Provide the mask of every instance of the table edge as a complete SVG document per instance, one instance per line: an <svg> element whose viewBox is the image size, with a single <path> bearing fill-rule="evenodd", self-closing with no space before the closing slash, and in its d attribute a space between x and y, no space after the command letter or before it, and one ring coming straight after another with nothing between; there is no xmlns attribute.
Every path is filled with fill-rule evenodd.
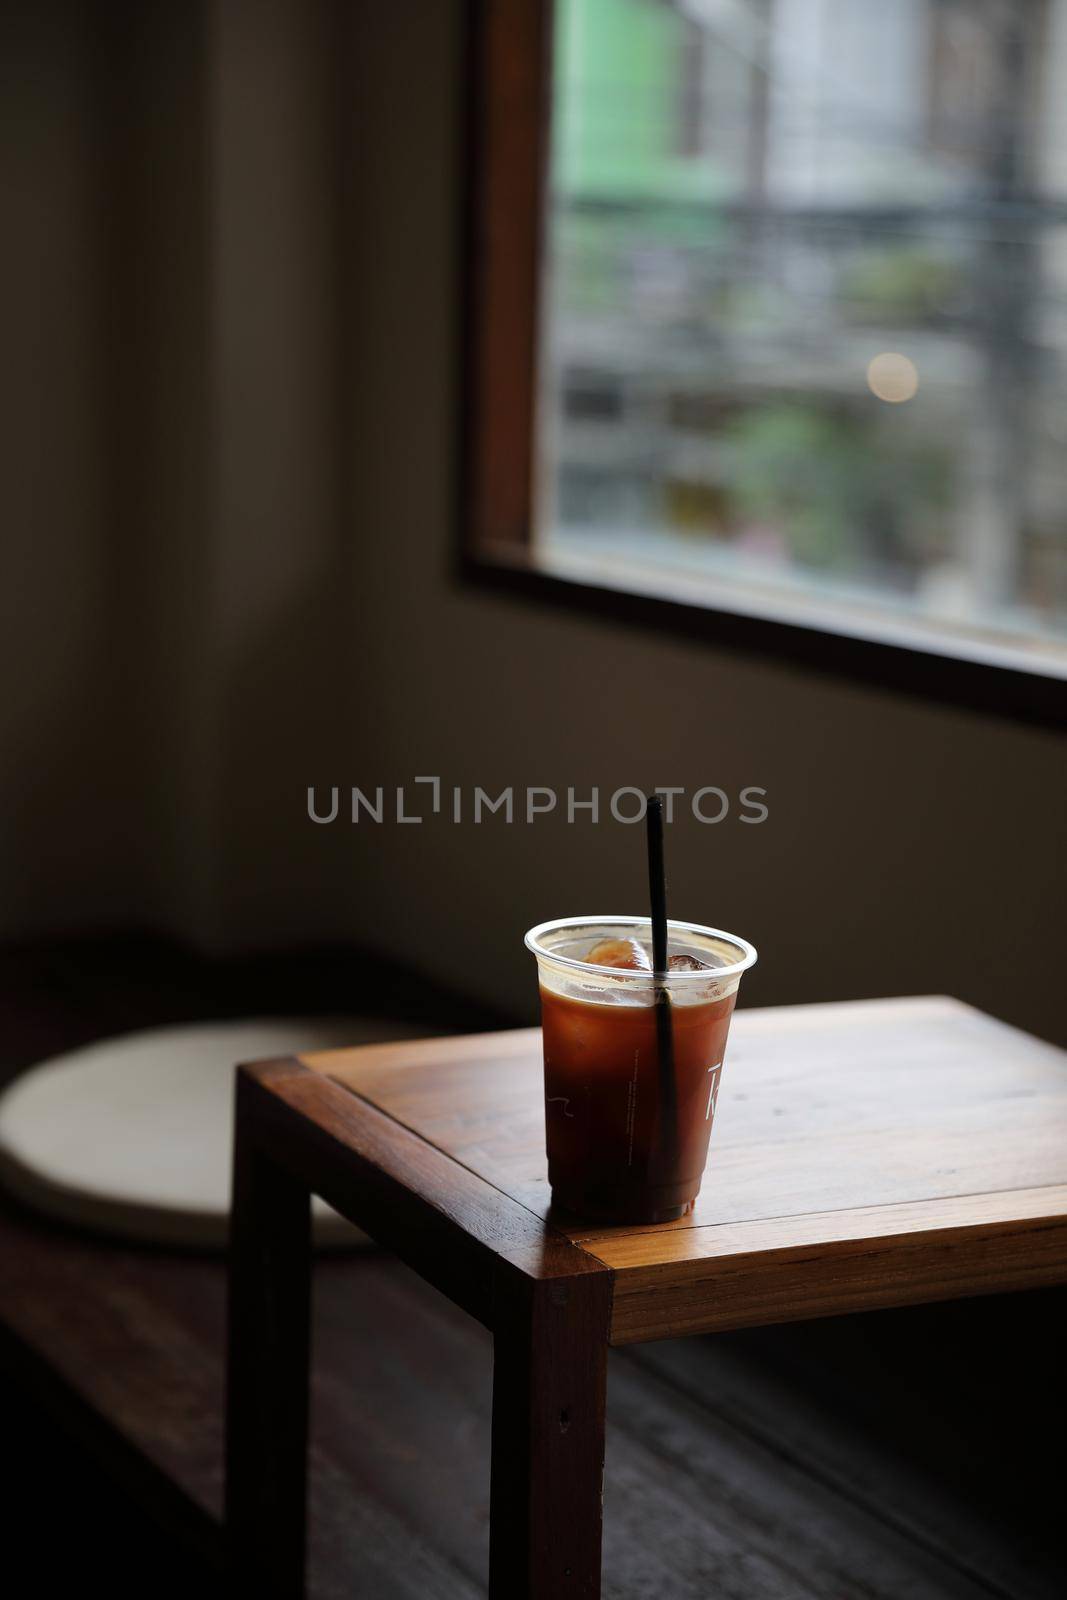
<svg viewBox="0 0 1067 1600"><path fill-rule="evenodd" d="M307 1187L490 1327L494 1322L494 1301L508 1281L520 1286L555 1285L587 1275L615 1280L611 1269L513 1198L353 1090L289 1056L238 1065L236 1136L251 1138Z"/></svg>

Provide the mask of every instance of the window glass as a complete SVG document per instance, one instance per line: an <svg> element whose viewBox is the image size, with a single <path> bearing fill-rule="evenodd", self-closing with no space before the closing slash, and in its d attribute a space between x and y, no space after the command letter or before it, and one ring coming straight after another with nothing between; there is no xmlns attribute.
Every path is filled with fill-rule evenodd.
<svg viewBox="0 0 1067 1600"><path fill-rule="evenodd" d="M542 553L611 574L674 576L721 596L892 617L924 629L1053 645L1067 635L1067 0L557 0L540 382L537 538Z"/></svg>

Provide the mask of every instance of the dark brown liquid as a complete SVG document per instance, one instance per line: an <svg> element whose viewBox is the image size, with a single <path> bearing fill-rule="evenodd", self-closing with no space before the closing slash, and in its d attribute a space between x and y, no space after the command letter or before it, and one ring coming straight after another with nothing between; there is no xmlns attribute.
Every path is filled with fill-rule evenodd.
<svg viewBox="0 0 1067 1600"><path fill-rule="evenodd" d="M663 1114L654 1007L602 1004L563 997L542 988L547 1150L554 1201L575 1212L624 1220L665 1221L686 1211L698 1193L706 1160L718 1083L735 997L671 1008L677 1132L672 1136L669 1110Z"/></svg>

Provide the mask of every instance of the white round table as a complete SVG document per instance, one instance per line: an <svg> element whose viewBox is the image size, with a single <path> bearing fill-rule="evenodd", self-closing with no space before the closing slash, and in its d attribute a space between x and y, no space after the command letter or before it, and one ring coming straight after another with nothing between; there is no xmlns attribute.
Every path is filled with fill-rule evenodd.
<svg viewBox="0 0 1067 1600"><path fill-rule="evenodd" d="M408 1037L423 1031L408 1024L358 1018L231 1020L167 1027L120 1036L42 1062L18 1077L0 1098L0 1184L26 1205L78 1227L162 1245L222 1249L227 1237L232 1154L234 1066L238 1062L347 1045ZM313 1204L314 1238L320 1247L342 1247L365 1242L365 1237L318 1199Z"/></svg>

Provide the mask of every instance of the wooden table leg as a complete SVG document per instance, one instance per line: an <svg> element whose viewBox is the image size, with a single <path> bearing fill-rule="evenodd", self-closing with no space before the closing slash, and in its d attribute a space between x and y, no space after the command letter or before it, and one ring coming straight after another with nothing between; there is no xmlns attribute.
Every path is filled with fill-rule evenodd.
<svg viewBox="0 0 1067 1600"><path fill-rule="evenodd" d="M490 1600L600 1600L602 1510L608 1318L610 1314L610 1273L598 1273L557 1280L500 1285L495 1319L491 1502Z"/></svg>
<svg viewBox="0 0 1067 1600"><path fill-rule="evenodd" d="M256 1086L238 1078L231 1246L228 1352L226 1516L230 1557L237 1594L296 1600L304 1593L310 1289L310 1198L306 1187L275 1163L262 1148L250 1106Z"/></svg>

